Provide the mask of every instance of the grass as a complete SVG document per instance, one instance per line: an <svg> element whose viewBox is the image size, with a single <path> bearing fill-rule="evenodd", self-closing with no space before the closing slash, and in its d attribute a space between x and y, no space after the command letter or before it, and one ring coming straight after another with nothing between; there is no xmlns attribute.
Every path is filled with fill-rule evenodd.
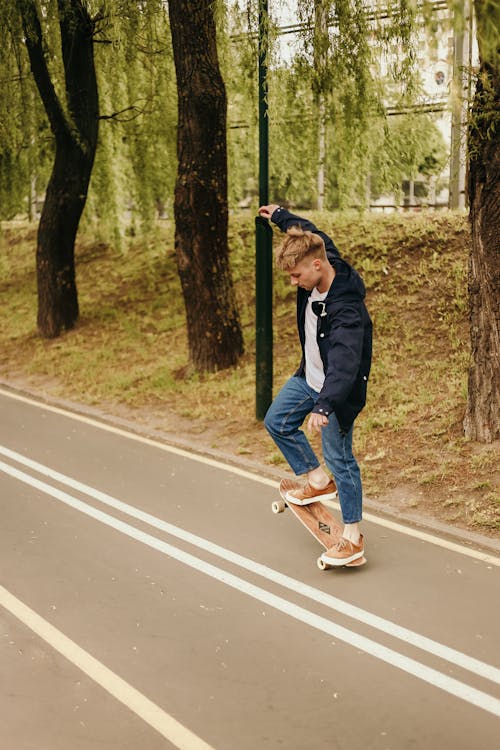
<svg viewBox="0 0 500 750"><path fill-rule="evenodd" d="M77 328L54 340L41 340L36 333L35 226L5 222L0 233L0 291L2 298L0 337L0 377L51 395L92 405L193 443L197 448L213 448L285 471L284 461L254 416L254 241L253 216L232 216L230 226L233 272L247 351L236 369L210 374L198 374L189 367L183 300L173 252L173 226L163 223L155 240L136 238L124 252L90 238L80 238L76 251L77 277L81 315ZM355 444L363 472L365 494L398 510L407 509L496 535L500 524L498 490L497 447L465 442L462 432L469 353L466 277L469 236L466 218L455 213L421 213L387 215L309 214L311 219L332 235L345 256L361 271L368 289L367 303L374 321L375 345L368 405L357 422ZM295 328L294 293L284 275L276 273L274 290L275 362L275 392L296 367L300 357Z"/></svg>

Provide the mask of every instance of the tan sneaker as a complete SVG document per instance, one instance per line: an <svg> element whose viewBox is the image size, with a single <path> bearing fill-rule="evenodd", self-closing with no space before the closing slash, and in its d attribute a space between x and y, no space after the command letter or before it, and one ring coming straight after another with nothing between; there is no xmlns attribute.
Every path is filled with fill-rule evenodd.
<svg viewBox="0 0 500 750"><path fill-rule="evenodd" d="M329 549L321 555L321 560L322 560L329 565L336 566L341 566L352 562L364 556L364 539L361 533L358 545L342 537L339 540L336 545Z"/></svg>
<svg viewBox="0 0 500 750"><path fill-rule="evenodd" d="M304 486L288 491L285 496L288 503L299 505L306 505L318 501L333 499L336 493L336 487L332 479L325 487L320 489L314 487L307 481Z"/></svg>

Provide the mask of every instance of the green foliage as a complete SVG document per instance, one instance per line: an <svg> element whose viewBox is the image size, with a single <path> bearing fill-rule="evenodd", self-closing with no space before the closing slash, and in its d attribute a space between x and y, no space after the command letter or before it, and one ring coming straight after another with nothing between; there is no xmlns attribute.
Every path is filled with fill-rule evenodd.
<svg viewBox="0 0 500 750"><path fill-rule="evenodd" d="M0 9L0 197L0 219L8 219L20 212L30 215L37 195L42 195L48 178L52 156L51 133L29 68L29 64L22 42L22 30L19 16L14 3L5 3Z"/></svg>
<svg viewBox="0 0 500 750"><path fill-rule="evenodd" d="M327 149L326 164L328 206L333 207L344 207L364 200L364 187L366 172L363 165L367 163L368 133L370 126L380 114L378 103L378 85L372 74L374 56L369 41L370 36L366 10L362 2L343 0L318 0L314 3L299 2L300 16L304 23L303 37L304 51L297 60L297 72L310 87L312 94L311 106L313 147L311 151L319 155L319 129L324 106L326 114L326 129Z"/></svg>
<svg viewBox="0 0 500 750"><path fill-rule="evenodd" d="M101 125L99 143L84 223L87 232L91 229L101 238L113 238L121 247L123 238L152 228L157 216L167 215L171 207L176 164L175 149L176 105L176 91L166 9L161 3L146 3L146 12L139 12L137 3L130 3L125 14L115 13L105 31L112 44L97 44L96 66L99 78Z"/></svg>
<svg viewBox="0 0 500 750"><path fill-rule="evenodd" d="M248 196L253 197L256 206L258 163L258 132L257 128L258 106L257 62L258 57L257 38L248 33L249 18L242 14L240 6L236 3L229 3L223 30L219 30L219 59L226 88L228 104L227 123L228 179L228 189L229 203L234 206ZM254 11L253 6L249 6L249 13ZM256 19L252 17L252 23L256 23Z"/></svg>
<svg viewBox="0 0 500 750"><path fill-rule="evenodd" d="M306 207L316 205L320 123L324 107L326 150L326 209L365 205L368 174L377 193L399 187L403 177L436 174L443 163L443 147L428 116L421 115L417 128L409 118L385 118L385 101L411 104L419 90L416 49L417 3L400 0L382 14L376 4L369 18L362 0L299 0L297 21L301 22L299 53L285 63L279 59L277 29L269 25L270 198ZM99 89L101 121L98 149L83 222L84 230L124 247L124 240L154 227L157 216L171 215L176 169L176 88L166 6L161 0L105 0L100 4L87 0L95 16L95 52ZM52 136L30 74L16 4L7 2L0 11L3 38L0 53L4 84L0 98L0 214L5 218L26 211L35 193L42 198L52 161ZM233 208L242 203L256 209L258 164L257 2L217 1L219 55L227 90L228 106L228 161L229 203ZM48 59L57 83L61 62L57 54L58 28L53 0L42 0ZM435 17L427 3L417 9L436 33Z"/></svg>
<svg viewBox="0 0 500 750"><path fill-rule="evenodd" d="M428 176L438 176L442 171L448 158L448 151L442 135L430 115L420 114L419 119L419 129L415 129L415 118L411 115L403 115L389 119L383 130L383 135L373 156L373 169L372 190L375 195L387 192L397 194L401 189L402 180L410 178L414 179L420 174Z"/></svg>
<svg viewBox="0 0 500 750"><path fill-rule="evenodd" d="M95 54L99 88L101 123L99 144L83 224L87 231L93 230L97 237L119 239L152 226L157 215L167 213L171 204L176 167L175 148L176 109L175 81L165 5L159 0L145 0L139 4L130 0L109 0L98 7L93 1L86 4L94 13ZM3 84L0 102L0 216L7 219L17 213L26 213L37 196L43 197L53 159L53 138L31 74L23 39L19 13L14 3L8 3L0 11L0 27L2 31L0 58L3 74ZM51 1L41 1L41 10L47 62L60 100L64 106L66 92L59 90L63 82L57 10Z"/></svg>
<svg viewBox="0 0 500 750"><path fill-rule="evenodd" d="M500 140L500 48L498 44L498 31L500 27L500 2L496 0L475 0L474 4L477 28L477 39L479 52L480 64L475 80L475 97L469 124L468 143L469 156L471 161L481 160L489 147L497 148Z"/></svg>
<svg viewBox="0 0 500 750"><path fill-rule="evenodd" d="M270 197L280 202L290 200L302 207L314 207L317 197L320 121L325 117L326 157L326 207L330 209L364 205L367 198L367 179L370 174L376 190L401 189L401 180L418 173L426 175L438 173L444 164L442 139L427 115L422 115L417 128L409 126L409 118L385 118L385 103L388 99L395 105L413 103L420 89L416 52L417 44L416 5L402 1L391 6L388 12L367 15L365 5L360 2L317 0L313 3L305 0L299 3L300 51L284 63L277 58L277 37L271 34L269 64ZM225 48L225 65L229 104L230 197L234 204L248 196L252 207L256 202L257 142L256 19L236 4L230 13L233 43Z"/></svg>
<svg viewBox="0 0 500 750"><path fill-rule="evenodd" d="M500 25L500 4L499 0L475 0L474 7L476 12L477 28L477 36L481 60L490 64L492 68L496 70L498 75L500 71L500 51L498 42Z"/></svg>

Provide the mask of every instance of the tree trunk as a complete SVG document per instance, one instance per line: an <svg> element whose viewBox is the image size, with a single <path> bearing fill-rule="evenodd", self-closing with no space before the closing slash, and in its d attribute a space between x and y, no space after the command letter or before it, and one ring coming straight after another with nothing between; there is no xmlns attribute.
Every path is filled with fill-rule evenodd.
<svg viewBox="0 0 500 750"><path fill-rule="evenodd" d="M63 329L70 330L79 318L79 311L75 269L74 248L79 222L85 203L93 161L86 158L81 149L72 139L60 136L56 140L56 152L54 165L48 185L38 230L36 260L37 272L38 306L37 324L41 335L47 338L58 337Z"/></svg>
<svg viewBox="0 0 500 750"><path fill-rule="evenodd" d="M326 109L323 94L319 96L318 116L318 163L317 186L317 211L323 211L325 203L325 177L326 155Z"/></svg>
<svg viewBox="0 0 500 750"><path fill-rule="evenodd" d="M55 159L40 220L37 240L38 326L41 335L48 338L58 337L62 329L71 329L78 318L79 310L75 275L74 246L79 222L84 208L97 145L98 127L98 96L93 51L93 25L82 0L58 0L58 8L66 97L66 108L61 105L47 67L40 23L34 0L22 0L20 5L31 69L51 125L55 140Z"/></svg>
<svg viewBox="0 0 500 750"><path fill-rule="evenodd" d="M243 342L229 262L228 236L226 121L226 94L218 63L213 3L209 0L169 0L169 12L178 90L178 129L177 142L178 168L174 203L176 256L186 310L190 359L198 371L213 371L235 365L243 351Z"/></svg>
<svg viewBox="0 0 500 750"><path fill-rule="evenodd" d="M489 442L500 438L500 350L499 336L500 280L499 242L500 232L500 185L498 178L500 171L500 140L499 123L500 101L500 75L495 63L494 43L491 64L484 42L484 24L488 20L481 17L481 12L485 13L483 3L476 0L476 7L480 61L480 68L468 136L469 168L468 183L472 240L469 268L469 303L472 358L468 381L468 401L464 425L466 437L482 442Z"/></svg>

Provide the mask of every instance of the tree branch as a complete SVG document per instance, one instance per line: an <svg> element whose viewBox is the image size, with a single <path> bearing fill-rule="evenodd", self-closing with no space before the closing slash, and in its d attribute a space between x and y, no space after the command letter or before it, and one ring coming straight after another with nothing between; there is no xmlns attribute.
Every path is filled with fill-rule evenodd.
<svg viewBox="0 0 500 750"><path fill-rule="evenodd" d="M123 109L108 115L101 114L99 117L100 120L113 120L117 122L129 122L137 118L141 115L145 113L149 113L153 110L147 108L147 104L141 108L135 105L132 105ZM134 112L134 114L128 117L122 118L119 116L127 112Z"/></svg>

